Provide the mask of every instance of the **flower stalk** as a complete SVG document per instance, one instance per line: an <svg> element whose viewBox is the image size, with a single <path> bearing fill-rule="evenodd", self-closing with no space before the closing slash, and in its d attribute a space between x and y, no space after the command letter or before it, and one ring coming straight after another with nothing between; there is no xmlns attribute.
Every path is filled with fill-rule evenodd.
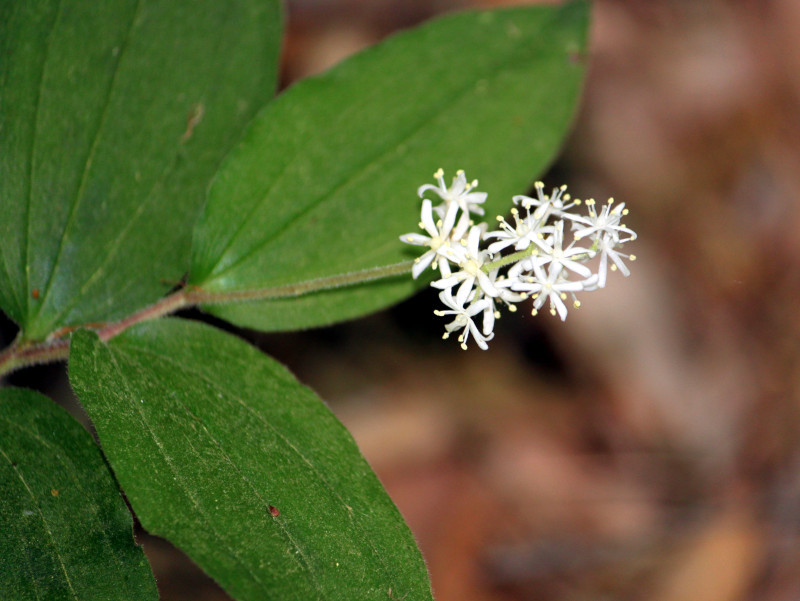
<svg viewBox="0 0 800 601"><path fill-rule="evenodd" d="M95 324L86 324L62 328L54 332L44 341L26 341L19 337L8 347L0 353L0 377L27 366L64 360L69 356L70 335L77 329L85 328L94 330L103 342L108 341L136 324L157 319L186 308L204 305L256 301L299 296L325 290L359 284L411 272L413 261L405 262L268 288L225 292L211 292L195 286L186 286L163 298L159 301L119 321Z"/></svg>

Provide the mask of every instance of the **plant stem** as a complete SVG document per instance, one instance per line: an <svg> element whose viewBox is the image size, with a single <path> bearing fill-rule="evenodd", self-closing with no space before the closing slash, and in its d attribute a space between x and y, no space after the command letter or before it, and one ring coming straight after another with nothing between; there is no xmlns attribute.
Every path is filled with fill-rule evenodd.
<svg viewBox="0 0 800 601"><path fill-rule="evenodd" d="M535 254L539 251L532 243L529 247L521 251L502 257L495 261L486 264L482 266L482 270L487 274L494 270L519 261Z"/></svg>
<svg viewBox="0 0 800 601"><path fill-rule="evenodd" d="M390 277L410 272L414 261L407 261L386 266L368 269L291 284L269 288L216 293L204 291L198 288L192 290L191 284L187 293L187 299L191 305L202 304L222 304L230 302L241 302L299 296L313 292L330 289L361 284L366 282Z"/></svg>
<svg viewBox="0 0 800 601"><path fill-rule="evenodd" d="M324 290L354 285L398 275L409 272L414 262L408 261L401 263L269 288L224 292L210 292L191 285L180 289L157 302L119 321L99 324L86 324L62 328L54 332L43 342L24 341L19 338L0 353L0 378L22 367L66 359L69 354L69 335L77 329L86 328L94 330L102 341L106 342L136 324L160 318L184 308L206 304L218 304L264 300L297 296Z"/></svg>

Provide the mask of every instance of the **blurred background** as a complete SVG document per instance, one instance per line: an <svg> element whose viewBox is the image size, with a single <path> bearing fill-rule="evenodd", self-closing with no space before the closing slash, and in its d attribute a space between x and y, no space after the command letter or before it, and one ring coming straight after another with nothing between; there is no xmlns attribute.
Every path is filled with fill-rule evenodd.
<svg viewBox="0 0 800 601"><path fill-rule="evenodd" d="M439 341L444 321L432 315L437 296L426 292L390 311L342 326L296 336L257 336L261 347L282 359L326 400L350 429L411 526L427 559L437 601L641 600L656 601L797 601L800 597L800 151L800 8L798 0L715 1L711 0L595 0L588 77L582 108L562 156L543 178L549 187L566 183L575 196L625 201L631 212L626 222L638 232L631 278L614 277L603 291L581 295L582 306L563 323L549 315L505 314L488 352ZM285 83L321 70L394 31L457 8L521 4L509 1L295 0L289 3L289 36L285 51Z"/></svg>
<svg viewBox="0 0 800 601"><path fill-rule="evenodd" d="M797 601L800 597L800 165L800 8L799 0L595 0L587 85L575 128L557 163L542 177L549 187L566 183L575 197L615 198L630 208L627 224L638 232L631 278L613 274L606 289L585 295L565 323L548 315L504 314L488 353L440 340L444 321L432 315L437 296L426 291L389 311L336 327L290 335L247 335L319 393L350 429L416 535L428 563L437 601L645 600L650 601ZM395 31L458 8L522 4L484 0L289 0L282 85L320 71ZM224 594L166 542L141 534L165 600L227 600Z"/></svg>

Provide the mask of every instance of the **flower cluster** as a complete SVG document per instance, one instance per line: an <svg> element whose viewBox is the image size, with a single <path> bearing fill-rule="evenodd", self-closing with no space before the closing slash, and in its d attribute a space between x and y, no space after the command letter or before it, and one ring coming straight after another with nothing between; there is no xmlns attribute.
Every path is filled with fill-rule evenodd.
<svg viewBox="0 0 800 601"><path fill-rule="evenodd" d="M541 181L535 184L536 197L514 196L510 220L497 216L498 228L492 231L486 222L475 224L472 215L483 216L487 194L476 191L477 181L468 182L464 171L458 171L449 188L445 183L443 170L439 169L434 175L438 185L426 184L417 189L422 200L420 228L425 232L401 235L402 242L426 248L425 252L414 260L412 274L415 279L429 267L439 272L440 278L432 282L432 286L441 290L439 297L446 308L434 311L436 315L453 319L445 326L444 339L456 331L462 348L466 349L470 336L484 351L492 338L495 319L500 316L499 308L504 305L512 312L516 310L516 304L529 298L533 299L533 315L547 305L550 312L564 320L568 314L567 300L576 308L580 305L576 293L605 287L608 270L630 274L624 260L633 261L635 256L620 251L622 245L635 239L637 235L620 221L628 212L623 203L617 204L611 199L599 209L593 199L582 202L566 193L566 186L554 189L548 196ZM583 204L587 208L583 215L574 210Z"/></svg>

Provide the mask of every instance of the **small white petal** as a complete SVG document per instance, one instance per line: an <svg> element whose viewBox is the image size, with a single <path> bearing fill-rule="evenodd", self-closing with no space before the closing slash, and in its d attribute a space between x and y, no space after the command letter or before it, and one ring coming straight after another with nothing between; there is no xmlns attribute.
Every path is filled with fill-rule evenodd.
<svg viewBox="0 0 800 601"><path fill-rule="evenodd" d="M451 276L432 282L431 286L439 289L448 290L460 282L459 278L455 276Z"/></svg>
<svg viewBox="0 0 800 601"><path fill-rule="evenodd" d="M420 234L416 233L408 233L400 237L401 241L410 244L420 246L428 246L430 242L430 237L424 236Z"/></svg>
<svg viewBox="0 0 800 601"><path fill-rule="evenodd" d="M428 232L431 237L435 237L439 236L439 231L432 217L432 202L428 199L424 199L422 204L421 213L421 222L425 230Z"/></svg>
<svg viewBox="0 0 800 601"><path fill-rule="evenodd" d="M436 255L432 252L428 252L421 256L416 260L412 266L412 275L414 279L417 279L422 272L430 265Z"/></svg>
<svg viewBox="0 0 800 601"><path fill-rule="evenodd" d="M482 271L483 270L478 270L476 276L480 286L483 291L488 295L492 297L497 297L499 294L499 292L490 279L487 274Z"/></svg>
<svg viewBox="0 0 800 601"><path fill-rule="evenodd" d="M456 302L459 306L463 306L466 302L472 290L474 279L472 282L468 279L463 281L463 283L459 287L456 294Z"/></svg>

